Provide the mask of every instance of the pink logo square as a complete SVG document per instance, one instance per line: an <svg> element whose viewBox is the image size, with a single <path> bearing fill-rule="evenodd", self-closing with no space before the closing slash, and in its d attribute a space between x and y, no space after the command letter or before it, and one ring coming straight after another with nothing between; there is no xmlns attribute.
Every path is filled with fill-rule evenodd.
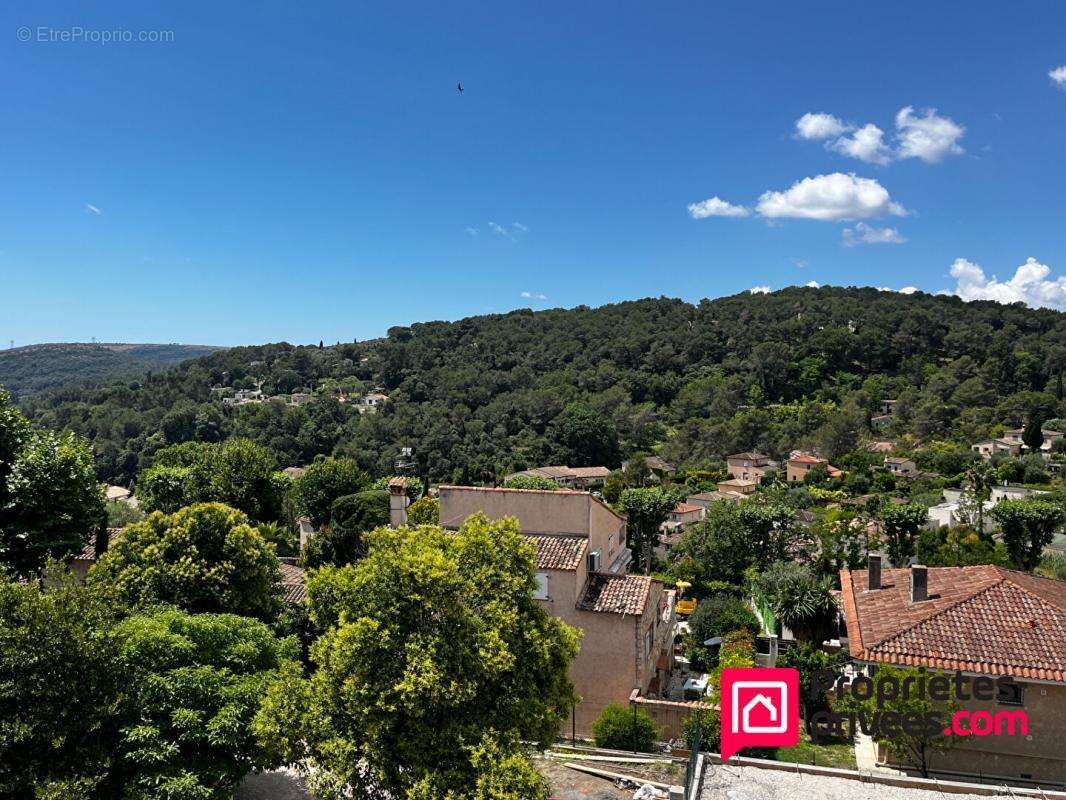
<svg viewBox="0 0 1066 800"><path fill-rule="evenodd" d="M725 761L743 747L776 747L797 745L799 738L799 676L795 668L725 668L722 673L720 691L721 717L721 756Z"/></svg>

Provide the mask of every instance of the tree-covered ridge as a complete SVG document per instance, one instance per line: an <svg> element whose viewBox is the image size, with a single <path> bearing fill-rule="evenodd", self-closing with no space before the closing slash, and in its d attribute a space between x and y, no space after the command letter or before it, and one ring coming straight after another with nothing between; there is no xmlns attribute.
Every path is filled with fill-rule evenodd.
<svg viewBox="0 0 1066 800"><path fill-rule="evenodd" d="M0 385L5 386L15 397L24 397L74 384L107 382L140 378L154 369L162 369L215 351L220 348L209 346L173 344L120 344L59 343L27 346L0 351Z"/></svg>
<svg viewBox="0 0 1066 800"><path fill-rule="evenodd" d="M891 423L878 434L969 442L1030 421L1061 416L1061 370L1066 361L1066 315L1049 310L962 301L954 297L829 287L791 288L767 295L742 294L693 304L666 298L539 312L529 310L393 328L383 340L326 347L260 346L222 351L139 381L65 390L28 399L25 405L37 423L80 431L94 441L101 478L132 481L162 446L185 441L216 441L233 436L248 437L271 449L279 467L308 463L321 453L352 456L371 474L388 474L402 447L413 447L419 470L433 480L471 482L499 479L515 470L544 463L617 465L634 452L657 450L678 464L705 465L739 450L758 448L777 458L804 444L844 453L866 434L884 399L898 399ZM313 390L316 399L301 407L273 401L223 410L220 394L259 385L267 396ZM341 398L382 387L390 399L376 414L364 414Z"/></svg>

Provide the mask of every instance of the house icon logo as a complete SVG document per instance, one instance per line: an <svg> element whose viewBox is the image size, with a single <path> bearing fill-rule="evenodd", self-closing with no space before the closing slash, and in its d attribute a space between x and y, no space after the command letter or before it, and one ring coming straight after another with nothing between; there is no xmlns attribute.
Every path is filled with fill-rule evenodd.
<svg viewBox="0 0 1066 800"><path fill-rule="evenodd" d="M725 760L744 747L769 747L794 746L798 741L799 734L798 671L790 668L762 669L758 668L728 668L723 670L720 689L722 730L721 755Z"/></svg>

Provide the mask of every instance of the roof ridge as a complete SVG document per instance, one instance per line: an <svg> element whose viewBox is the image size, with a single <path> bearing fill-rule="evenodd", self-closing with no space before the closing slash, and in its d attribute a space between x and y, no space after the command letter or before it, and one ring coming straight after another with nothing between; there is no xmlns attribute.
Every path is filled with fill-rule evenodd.
<svg viewBox="0 0 1066 800"><path fill-rule="evenodd" d="M879 647L892 641L928 622L933 619L957 608L963 604L969 602L992 589L1002 585L1006 580L1000 567L993 565L981 565L990 567L995 573L1000 573L995 581L952 603L938 609L934 608L932 612L911 624L891 634L871 645L868 649ZM965 567L951 567L947 569L965 569Z"/></svg>

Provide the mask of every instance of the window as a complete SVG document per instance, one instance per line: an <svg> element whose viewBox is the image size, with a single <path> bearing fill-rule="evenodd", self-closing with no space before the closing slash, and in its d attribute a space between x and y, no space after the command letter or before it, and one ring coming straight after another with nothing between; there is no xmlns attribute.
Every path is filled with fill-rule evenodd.
<svg viewBox="0 0 1066 800"><path fill-rule="evenodd" d="M1022 685L1011 681L997 681L997 703L1001 705L1010 705L1019 706L1023 705L1024 695Z"/></svg>
<svg viewBox="0 0 1066 800"><path fill-rule="evenodd" d="M538 571L536 574L537 587L534 593L534 599L543 600L548 599L548 573L543 571Z"/></svg>

